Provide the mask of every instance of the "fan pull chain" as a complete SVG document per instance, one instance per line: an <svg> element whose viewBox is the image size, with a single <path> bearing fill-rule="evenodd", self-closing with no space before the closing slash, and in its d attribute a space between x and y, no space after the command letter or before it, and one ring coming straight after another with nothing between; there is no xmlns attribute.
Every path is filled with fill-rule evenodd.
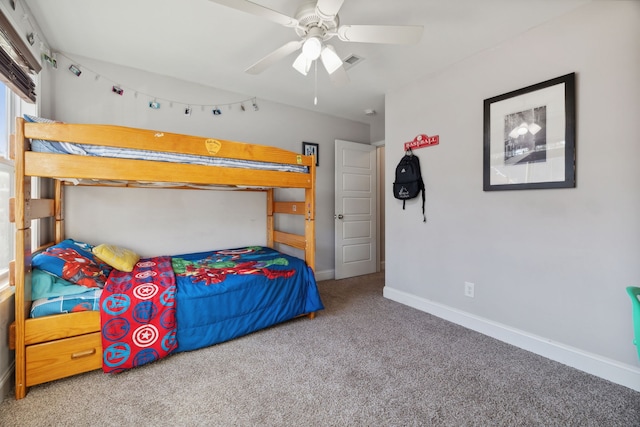
<svg viewBox="0 0 640 427"><path fill-rule="evenodd" d="M317 69L317 60L315 60L314 63L314 105L317 105L318 100L317 97L317 74L318 76Z"/></svg>

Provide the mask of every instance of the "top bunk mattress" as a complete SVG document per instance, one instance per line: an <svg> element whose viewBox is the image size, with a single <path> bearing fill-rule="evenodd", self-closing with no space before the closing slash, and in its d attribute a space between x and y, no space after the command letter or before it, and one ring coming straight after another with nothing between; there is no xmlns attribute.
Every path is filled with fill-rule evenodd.
<svg viewBox="0 0 640 427"><path fill-rule="evenodd" d="M189 164L250 169L267 170L287 172L308 173L308 167L302 165L286 164L205 156L146 150L104 146L34 139L31 142L31 151L55 154L68 154L86 156L117 158ZM24 114L26 122L37 123L56 123L56 121Z"/></svg>

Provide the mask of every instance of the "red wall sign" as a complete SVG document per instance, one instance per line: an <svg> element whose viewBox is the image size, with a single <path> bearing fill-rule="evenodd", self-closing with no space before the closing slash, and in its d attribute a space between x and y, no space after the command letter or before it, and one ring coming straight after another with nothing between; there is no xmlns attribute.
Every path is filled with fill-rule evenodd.
<svg viewBox="0 0 640 427"><path fill-rule="evenodd" d="M421 148L429 146L438 145L439 143L439 135L432 136L428 136L425 134L421 134L416 136L413 141L407 142L403 145L406 152L409 148L414 149Z"/></svg>

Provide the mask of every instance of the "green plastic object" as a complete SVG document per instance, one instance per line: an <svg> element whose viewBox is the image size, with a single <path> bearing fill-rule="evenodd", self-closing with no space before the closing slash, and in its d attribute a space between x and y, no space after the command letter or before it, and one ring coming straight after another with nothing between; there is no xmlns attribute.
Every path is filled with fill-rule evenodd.
<svg viewBox="0 0 640 427"><path fill-rule="evenodd" d="M628 293L632 300L632 312L634 327L634 334L635 338L633 342L636 345L638 353L638 357L640 358L640 287L635 287L631 286L626 288Z"/></svg>

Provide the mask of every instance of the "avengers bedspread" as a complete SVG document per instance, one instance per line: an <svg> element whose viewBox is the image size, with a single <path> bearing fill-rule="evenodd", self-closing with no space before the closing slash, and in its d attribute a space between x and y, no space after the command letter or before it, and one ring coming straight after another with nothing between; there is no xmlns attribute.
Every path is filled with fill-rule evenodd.
<svg viewBox="0 0 640 427"><path fill-rule="evenodd" d="M173 257L172 262L177 284L176 301L177 305L178 345L177 351L188 351L229 340L293 318L299 315L322 310L323 306L317 288L313 272L301 259L284 254L269 248L257 246L184 255Z"/></svg>
<svg viewBox="0 0 640 427"><path fill-rule="evenodd" d="M100 299L103 358L103 372L117 372L151 362L171 354L177 348L176 335L176 324L175 277L172 269L170 257L157 257L138 261L131 273L113 269L107 280Z"/></svg>
<svg viewBox="0 0 640 427"><path fill-rule="evenodd" d="M213 251L167 257L159 257L140 260L131 273L114 270L109 277L102 294L100 305L103 341L103 371L115 372L148 363L178 351L189 351L223 342L323 308L312 270L300 259L265 247L246 247L236 249Z"/></svg>

